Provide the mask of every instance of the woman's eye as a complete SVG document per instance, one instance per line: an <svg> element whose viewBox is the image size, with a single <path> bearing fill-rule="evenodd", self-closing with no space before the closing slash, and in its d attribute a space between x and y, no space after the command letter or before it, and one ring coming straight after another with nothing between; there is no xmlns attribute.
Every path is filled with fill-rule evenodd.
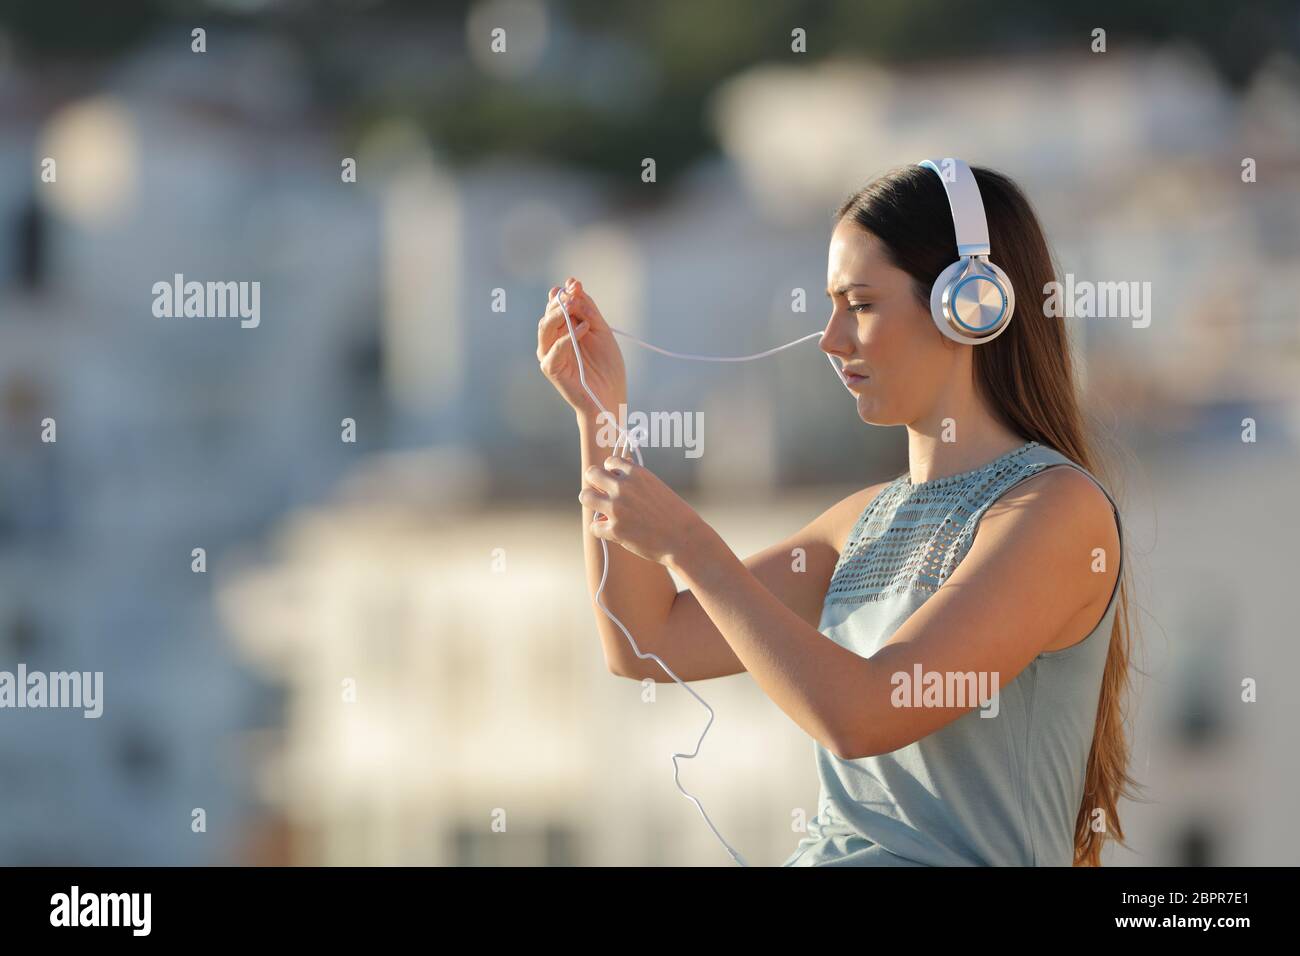
<svg viewBox="0 0 1300 956"><path fill-rule="evenodd" d="M857 313L867 310L871 308L871 304L867 303L850 303L848 307L850 311Z"/></svg>

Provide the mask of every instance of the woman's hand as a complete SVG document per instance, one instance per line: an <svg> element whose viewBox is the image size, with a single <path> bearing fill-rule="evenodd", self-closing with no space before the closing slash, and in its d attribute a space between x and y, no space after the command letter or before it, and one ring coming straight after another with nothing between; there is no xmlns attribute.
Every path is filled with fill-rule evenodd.
<svg viewBox="0 0 1300 956"><path fill-rule="evenodd" d="M586 485L578 496L582 504L603 516L595 518L589 526L593 536L619 544L627 550L647 560L670 566L676 565L687 555L706 541L711 529L695 511L651 471L629 459L611 455L602 466L592 466L582 473Z"/></svg>
<svg viewBox="0 0 1300 956"><path fill-rule="evenodd" d="M574 325L578 346L581 350L586 382L617 421L619 405L626 403L627 393L625 364L613 332L590 297L576 279L570 278L564 290L564 304ZM539 322L537 355L541 371L579 415L592 419L600 412L582 386L568 328L557 296L561 287L552 287L545 313Z"/></svg>

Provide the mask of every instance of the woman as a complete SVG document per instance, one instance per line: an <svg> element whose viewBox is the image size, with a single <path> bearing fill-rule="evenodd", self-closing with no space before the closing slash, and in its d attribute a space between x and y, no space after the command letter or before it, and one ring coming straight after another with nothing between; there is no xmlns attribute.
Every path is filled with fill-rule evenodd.
<svg viewBox="0 0 1300 956"><path fill-rule="evenodd" d="M840 363L862 422L908 429L909 470L838 501L797 533L742 562L698 514L649 470L598 445L597 409L582 386L555 288L539 325L538 357L543 372L575 410L581 441L586 566L593 595L601 576L601 539L612 543L604 601L634 634L643 652L660 655L684 682L749 672L767 695L812 737L820 781L819 808L785 865L1098 865L1105 839L1124 841L1116 806L1131 782L1122 714L1128 688L1129 634L1119 509L1092 473L1064 327L1041 308L1054 270L1041 228L1020 189L997 172L975 168L995 261L1010 278L1018 306L1007 329L993 340L970 346L945 337L931 320L929 297L934 280L955 258L955 230L944 185L931 170L913 167L893 171L850 197L838 211L829 249L828 289L832 310L819 346ZM625 369L614 336L595 303L572 278L565 288L590 386L608 409L627 401ZM610 671L637 681L670 679L654 661L637 659L623 634L600 613L596 620ZM669 567L688 585L679 593Z"/></svg>

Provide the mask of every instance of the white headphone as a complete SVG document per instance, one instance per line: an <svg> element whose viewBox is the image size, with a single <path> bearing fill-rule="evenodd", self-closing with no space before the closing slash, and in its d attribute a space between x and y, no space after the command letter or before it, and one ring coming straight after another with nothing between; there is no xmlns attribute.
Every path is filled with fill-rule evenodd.
<svg viewBox="0 0 1300 956"><path fill-rule="evenodd" d="M988 260L991 251L985 212L977 182L968 165L958 158L920 161L919 166L930 169L938 175L947 195L955 229L958 259L942 271L934 283L930 299L932 317L942 334L960 344L977 345L990 341L1005 331L1014 312L1015 298L1011 281L999 267Z"/></svg>

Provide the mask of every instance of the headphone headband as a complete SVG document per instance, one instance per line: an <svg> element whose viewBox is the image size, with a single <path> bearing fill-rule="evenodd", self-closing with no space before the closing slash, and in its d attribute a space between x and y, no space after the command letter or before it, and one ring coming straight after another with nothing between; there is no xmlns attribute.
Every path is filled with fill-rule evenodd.
<svg viewBox="0 0 1300 956"><path fill-rule="evenodd" d="M991 251L985 212L978 184L969 166L960 159L944 158L936 160L924 160L917 164L939 175L949 202L959 258L940 272L932 287L930 298L931 314L940 332L949 339L963 344L978 345L994 340L1007 328L1015 308L1014 288L1010 278L989 259Z"/></svg>
<svg viewBox="0 0 1300 956"><path fill-rule="evenodd" d="M938 175L947 195L954 225L959 257L974 256L990 256L991 250L985 213L977 182L968 165L960 159L945 158L937 161L925 159L917 165L930 169Z"/></svg>

